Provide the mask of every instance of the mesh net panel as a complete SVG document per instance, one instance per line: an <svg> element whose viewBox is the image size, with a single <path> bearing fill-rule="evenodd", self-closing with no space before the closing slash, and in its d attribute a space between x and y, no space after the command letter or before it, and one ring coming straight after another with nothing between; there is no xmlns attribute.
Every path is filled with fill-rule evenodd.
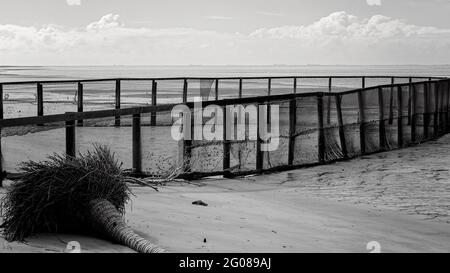
<svg viewBox="0 0 450 273"><path fill-rule="evenodd" d="M364 129L365 151L367 153L371 153L379 151L381 149L380 145L379 120L380 115L379 110L379 103L378 88L375 88L361 91L362 106L363 116L364 120L359 121L363 123L362 128Z"/></svg>
<svg viewBox="0 0 450 273"><path fill-rule="evenodd" d="M329 95L328 96L324 96L323 101L324 132L325 138L325 161L331 161L339 159L345 157L342 150L340 137L339 132L339 125L337 107L337 96Z"/></svg>
<svg viewBox="0 0 450 273"><path fill-rule="evenodd" d="M318 154L318 122L317 101L317 97L301 97L296 100L297 109L296 114L295 140L294 153L294 164L298 165L316 163L319 161Z"/></svg>
<svg viewBox="0 0 450 273"><path fill-rule="evenodd" d="M275 143L278 143L277 149L264 152L263 161L263 169L268 169L276 167L288 165L288 154L290 133L289 124L289 101L277 101L275 102L271 102L268 111L269 113L267 121L269 126L268 131L269 133L271 131L270 127L274 126L274 122L278 122L279 130L279 137L275 136L272 136L270 141L275 145ZM276 114L275 108L278 108L278 118Z"/></svg>
<svg viewBox="0 0 450 273"><path fill-rule="evenodd" d="M344 132L347 150L349 157L353 157L357 156L361 154L361 149L359 137L360 137L359 111L358 100L358 94L355 92L351 93L348 93L341 96L341 105L343 120Z"/></svg>

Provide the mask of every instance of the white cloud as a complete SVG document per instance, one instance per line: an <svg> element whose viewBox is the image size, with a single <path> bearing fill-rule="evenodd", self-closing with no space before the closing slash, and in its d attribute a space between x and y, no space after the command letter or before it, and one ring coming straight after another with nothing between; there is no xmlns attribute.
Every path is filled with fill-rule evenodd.
<svg viewBox="0 0 450 273"><path fill-rule="evenodd" d="M187 28L168 28L130 27L123 23L118 15L108 14L83 28L68 28L52 25L44 26L39 28L13 25L0 25L0 59L3 64L34 64L38 65L115 64L271 64L275 63L296 64L314 63L333 64L337 63L350 64L372 63L376 64L433 63L450 63L450 30L410 24L404 21L380 15L376 15L369 18L362 18L343 12L335 12L309 25L285 26L258 29L248 34L236 33L225 33Z"/></svg>
<svg viewBox="0 0 450 273"><path fill-rule="evenodd" d="M380 6L382 5L382 1L380 0L366 0L367 4L370 6Z"/></svg>
<svg viewBox="0 0 450 273"><path fill-rule="evenodd" d="M114 28L117 28L123 26L123 24L120 20L120 16L118 15L112 14L108 14L104 16L98 21L90 24L85 28L89 31L96 31Z"/></svg>
<svg viewBox="0 0 450 273"><path fill-rule="evenodd" d="M81 4L81 0L66 0L66 3L70 6L80 6Z"/></svg>

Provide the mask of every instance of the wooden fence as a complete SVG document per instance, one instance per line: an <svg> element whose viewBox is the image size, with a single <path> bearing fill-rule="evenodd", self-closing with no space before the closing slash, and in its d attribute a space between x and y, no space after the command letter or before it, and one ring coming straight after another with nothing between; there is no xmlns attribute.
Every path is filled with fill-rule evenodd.
<svg viewBox="0 0 450 273"><path fill-rule="evenodd" d="M170 111L176 104L158 104L156 100L158 81L179 79L183 81L182 102L190 108L194 107L193 103L188 101L188 80L215 80L215 100L203 102L203 107L210 105L224 106L239 104L262 104L275 103L279 101L289 101L289 141L286 165L269 168L263 168L263 153L260 149L260 140L256 146L256 166L254 170L236 173L238 175L270 171L285 170L330 162L326 154L327 147L324 124L329 123L330 115L331 99L334 100L337 114L340 148L343 156L335 160L347 159L353 157L349 153L341 105L342 97L348 94L357 94L358 101L355 107L359 108L359 133L360 155L371 153L366 150L366 122L363 93L376 90L379 103L379 135L381 151L386 150L386 124L392 124L396 108L398 123L398 148L404 147L402 119L406 117L411 129L411 144L419 142L416 132L417 126L417 104L416 87L422 85L425 89L422 100L425 108L423 118L423 133L424 137L421 141L428 139L430 118L434 119L432 138L447 133L449 128L449 112L450 82L447 78L427 77L395 77L369 76L305 77L296 76L292 77L282 77L200 78L105 79L98 80L66 81L14 82L0 83L0 129L11 127L41 125L51 123L64 122L66 129L66 153L71 156L76 156L76 126L82 126L84 121L93 119L108 118L115 118L115 126L121 126L120 118L126 116L132 116L132 172L137 175L142 174L141 115L149 113L151 117L151 124L155 126L157 113ZM297 110L298 98L315 98L317 102L318 161L312 164L295 164L294 159L296 154L295 147ZM19 84L37 84L37 116L7 119L3 119L3 86ZM76 83L78 87L77 96L77 112L51 115L44 115L43 85L49 83ZM115 81L115 109L94 111L83 111L83 83L98 81ZM127 108L121 108L121 81L135 81L150 80L152 84L152 104L148 106ZM331 91L334 79L361 79L361 88L342 92L321 92L297 93L298 81L304 78L313 78L328 79L329 89ZM248 79L263 79L268 81L267 95L254 97L242 97L242 82ZM218 172L204 172L198 173L192 172L187 176L198 177L221 174L228 176L237 175L230 172L230 144L226 139L223 143L223 163L222 170ZM231 79L239 81L239 87L236 98L218 100L220 89L220 80ZM292 94L271 95L271 83L273 79L292 79ZM366 87L367 78L381 78L392 79L390 84L373 87ZM406 116L403 112L405 99L402 91L405 86L408 90L407 106L408 110ZM429 99L432 95L435 103L432 113L428 115ZM442 95L437 93L438 87L445 84L447 89ZM390 103L388 113L382 103L388 96ZM395 84L397 78L408 79L407 83ZM189 151L189 142L184 142L185 151ZM393 90L397 90L396 106L394 104L394 94ZM328 101L326 112L324 108L324 100ZM190 157L190 152L185 152L183 156ZM224 125L224 137L227 129ZM442 120L443 128L439 128ZM434 90L430 89L433 82ZM414 83L415 79L422 80Z"/></svg>

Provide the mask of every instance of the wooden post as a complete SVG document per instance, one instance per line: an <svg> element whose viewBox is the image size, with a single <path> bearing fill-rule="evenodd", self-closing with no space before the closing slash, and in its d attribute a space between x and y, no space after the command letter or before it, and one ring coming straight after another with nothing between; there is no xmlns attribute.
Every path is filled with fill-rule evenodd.
<svg viewBox="0 0 450 273"><path fill-rule="evenodd" d="M288 165L291 166L293 165L295 152L295 143L296 123L296 119L297 115L296 110L297 106L296 105L296 98L292 98L290 102L289 111L289 138L288 159Z"/></svg>
<svg viewBox="0 0 450 273"><path fill-rule="evenodd" d="M2 120L4 116L3 109L3 86L4 85L0 84L0 120ZM0 160L0 189L3 185L2 184L3 178L4 180L3 171L3 161L1 157ZM0 156L2 156L2 148L1 141L2 137L1 136L1 127L0 129Z"/></svg>
<svg viewBox="0 0 450 273"><path fill-rule="evenodd" d="M43 85L41 83L37 83L37 116L42 116L44 115L43 98Z"/></svg>
<svg viewBox="0 0 450 273"><path fill-rule="evenodd" d="M380 150L386 150L386 138L384 110L384 104L383 89L378 87L379 112L379 140Z"/></svg>
<svg viewBox="0 0 450 273"><path fill-rule="evenodd" d="M398 86L397 89L398 110L398 120L397 124L398 130L398 148L402 148L403 146L403 113L402 109L403 107L402 94L402 90L401 86Z"/></svg>
<svg viewBox="0 0 450 273"><path fill-rule="evenodd" d="M117 110L121 108L121 82L120 80L116 80L115 97L115 109L117 109ZM121 119L120 116L116 116L115 119L115 125L116 127L120 127L121 123Z"/></svg>
<svg viewBox="0 0 450 273"><path fill-rule="evenodd" d="M439 82L435 82L434 85L434 100L435 104L434 111L434 136L438 136L439 134Z"/></svg>
<svg viewBox="0 0 450 273"><path fill-rule="evenodd" d="M223 107L223 166L224 176L225 178L230 177L231 172L230 171L230 140L228 139L227 132L227 121L227 109L226 105L224 106Z"/></svg>
<svg viewBox="0 0 450 273"><path fill-rule="evenodd" d="M183 103L186 103L187 101L188 85L188 80L186 79L184 79L183 88L183 92L182 99Z"/></svg>
<svg viewBox="0 0 450 273"><path fill-rule="evenodd" d="M257 128L256 152L256 169L257 173L261 173L263 169L263 161L264 159L263 154L261 150L261 144L262 144L260 132L260 121L261 119L260 106L261 105L257 104Z"/></svg>
<svg viewBox="0 0 450 273"><path fill-rule="evenodd" d="M132 118L132 171L133 173L138 174L142 173L142 152L141 131L141 115L139 114L135 114Z"/></svg>
<svg viewBox="0 0 450 273"><path fill-rule="evenodd" d="M190 109L190 139L187 139L183 138L183 151L182 149L183 155L183 169L185 173L187 173L191 171L192 161L192 142L193 144L195 126L194 119L194 108Z"/></svg>
<svg viewBox="0 0 450 273"><path fill-rule="evenodd" d="M323 109L323 95L324 94L320 93L317 96L317 102L318 122L318 155L319 163L324 163L325 161L325 139L324 130Z"/></svg>
<svg viewBox="0 0 450 273"><path fill-rule="evenodd" d="M293 93L296 94L297 92L297 78L294 78L293 81Z"/></svg>
<svg viewBox="0 0 450 273"><path fill-rule="evenodd" d="M154 80L152 80L152 106L157 106L157 82ZM156 126L157 118L157 113L155 112L151 112L151 126Z"/></svg>
<svg viewBox="0 0 450 273"><path fill-rule="evenodd" d="M447 83L446 95L447 93L446 102L446 132L449 132L450 124L450 110L450 80L447 80L446 85Z"/></svg>
<svg viewBox="0 0 450 273"><path fill-rule="evenodd" d="M335 96L335 101L336 105L337 113L339 128L339 132L341 147L342 153L344 158L348 158L348 153L346 143L344 126L343 119L342 111L341 106L341 95L337 94Z"/></svg>
<svg viewBox="0 0 450 273"><path fill-rule="evenodd" d="M411 141L412 143L416 143L416 127L417 121L417 96L416 85L411 85L412 90L409 91L411 91L410 95L411 95L411 120Z"/></svg>
<svg viewBox="0 0 450 273"><path fill-rule="evenodd" d="M270 125L271 121L271 107L270 98L267 103L267 124ZM272 90L272 80L270 77L268 80L268 96L271 96Z"/></svg>
<svg viewBox="0 0 450 273"><path fill-rule="evenodd" d="M429 135L429 121L430 123L429 114L429 104L428 100L429 94L428 94L430 89L429 87L429 83L425 83L424 86L424 108L423 121L423 125L424 139L427 139Z"/></svg>
<svg viewBox="0 0 450 273"><path fill-rule="evenodd" d="M327 124L330 124L331 122L331 96L328 96L327 105ZM332 91L332 77L329 77L328 88L329 93L333 92Z"/></svg>
<svg viewBox="0 0 450 273"><path fill-rule="evenodd" d="M363 156L366 152L365 133L365 117L364 104L362 92L364 91L359 91L358 94L359 115L360 129L360 145L361 153Z"/></svg>
<svg viewBox="0 0 450 273"><path fill-rule="evenodd" d="M412 106L411 103L412 105L411 99L412 101L411 95L412 97L412 79L413 78L409 77L408 95L408 125L411 125Z"/></svg>
<svg viewBox="0 0 450 273"><path fill-rule="evenodd" d="M3 119L4 118L3 103L4 105L3 98L4 98L3 91L3 86L4 85L0 84L0 119ZM1 132L1 128L0 130Z"/></svg>
<svg viewBox="0 0 450 273"><path fill-rule="evenodd" d="M219 100L219 79L216 79L215 86L215 99L216 101Z"/></svg>
<svg viewBox="0 0 450 273"><path fill-rule="evenodd" d="M243 83L242 77L240 80L239 78L239 89L238 98L242 98Z"/></svg>
<svg viewBox="0 0 450 273"><path fill-rule="evenodd" d="M393 76L391 79L391 84L392 86L390 90L389 114L389 125L391 125L393 124L394 114L393 108L394 96L394 89L395 79Z"/></svg>
<svg viewBox="0 0 450 273"><path fill-rule="evenodd" d="M83 106L84 108L83 97L83 84L80 82L78 82L77 95L77 110L80 114L81 113L84 111ZM78 120L77 123L78 126L83 126L83 120Z"/></svg>
<svg viewBox="0 0 450 273"><path fill-rule="evenodd" d="M363 90L366 86L366 78L364 77L362 77L362 88Z"/></svg>
<svg viewBox="0 0 450 273"><path fill-rule="evenodd" d="M70 157L74 157L76 156L76 152L75 133L75 122L74 120L70 120L65 122L66 132L66 155Z"/></svg>
<svg viewBox="0 0 450 273"><path fill-rule="evenodd" d="M444 86L443 86L441 81L439 81L439 128L440 132L445 132L445 126L444 128L445 122L444 110L445 98L445 92L442 90Z"/></svg>

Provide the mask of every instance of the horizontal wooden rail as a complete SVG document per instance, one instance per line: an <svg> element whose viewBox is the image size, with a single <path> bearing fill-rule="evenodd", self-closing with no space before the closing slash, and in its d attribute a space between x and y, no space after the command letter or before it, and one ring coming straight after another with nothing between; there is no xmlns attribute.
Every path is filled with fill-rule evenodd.
<svg viewBox="0 0 450 273"><path fill-rule="evenodd" d="M104 118L109 118L156 112L162 112L171 111L174 106L179 104L160 104L162 105L152 106L137 107L118 109L90 111L77 113L56 114L52 115L27 117L7 119L0 119L0 128L34 125L59 122L64 122L74 120L84 120ZM261 103L265 103L268 101L280 101L284 100L288 101L294 98L324 96L335 96L361 92L367 90L390 87L399 88L410 85L408 83L390 85L390 84L378 86L333 93L327 92L294 93L290 94L251 97L237 98L209 101L202 102L203 107L210 105L222 106L240 104ZM191 108L195 106L193 102L188 102L184 104ZM428 83L428 81L416 82L413 84L421 84Z"/></svg>
<svg viewBox="0 0 450 273"><path fill-rule="evenodd" d="M241 80L239 79L248 80L281 79L329 79L330 77L334 79L387 79L395 78L400 79L409 79L410 77L414 79L439 80L448 79L448 77L444 77L406 76L352 76L354 75L346 76L316 76L294 75L292 76L261 76L229 77L162 77L140 78L113 78L91 79L81 79L59 80L37 81L27 81L5 82L0 82L0 84L7 85L25 85L48 84L68 84L87 83L104 82L127 81L173 81L196 80Z"/></svg>

